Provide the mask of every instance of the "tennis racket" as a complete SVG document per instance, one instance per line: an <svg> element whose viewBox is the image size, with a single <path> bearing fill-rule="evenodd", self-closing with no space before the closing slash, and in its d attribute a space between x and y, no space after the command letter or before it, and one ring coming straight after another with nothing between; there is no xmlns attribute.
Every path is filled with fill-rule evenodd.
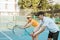
<svg viewBox="0 0 60 40"><path fill-rule="evenodd" d="M26 28L21 27L23 26L15 25L12 30L15 35L19 36L25 34L25 35L29 35L33 32L33 28L32 27Z"/></svg>

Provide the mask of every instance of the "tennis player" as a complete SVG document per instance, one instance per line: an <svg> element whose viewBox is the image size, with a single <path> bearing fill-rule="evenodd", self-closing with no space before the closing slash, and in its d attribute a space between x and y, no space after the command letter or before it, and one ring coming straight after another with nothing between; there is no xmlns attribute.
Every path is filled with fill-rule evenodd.
<svg viewBox="0 0 60 40"><path fill-rule="evenodd" d="M53 39L53 40L58 40L59 30L58 26L55 23L51 18L47 17L44 16L44 12L38 12L36 16L38 16L39 19L40 19L40 23L39 24L41 25L38 27L40 29L31 36L35 37L37 35L41 33L45 30L46 27L49 30L49 34L48 34L48 40L52 40ZM39 27L40 27L40 28Z"/></svg>
<svg viewBox="0 0 60 40"><path fill-rule="evenodd" d="M33 27L35 27L34 32L31 33L32 36L33 33L37 31L37 28L38 28L39 24L35 19L33 19L31 16L27 16L27 20L29 21L26 23L26 25L24 26L25 28L30 27L32 25ZM32 40L38 40L38 35L35 36L35 37L32 37ZM36 30L36 31L35 30Z"/></svg>

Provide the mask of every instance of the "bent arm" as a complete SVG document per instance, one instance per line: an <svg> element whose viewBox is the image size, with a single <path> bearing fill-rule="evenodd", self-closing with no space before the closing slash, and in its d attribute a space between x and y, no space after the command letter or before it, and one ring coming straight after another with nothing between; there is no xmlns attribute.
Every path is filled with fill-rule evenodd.
<svg viewBox="0 0 60 40"><path fill-rule="evenodd" d="M35 27L34 32L33 30L34 33L38 31L40 27L40 23L39 25Z"/></svg>
<svg viewBox="0 0 60 40"><path fill-rule="evenodd" d="M34 36L39 34L44 31L46 27L45 26L43 26L41 27L40 28L36 33L35 31Z"/></svg>
<svg viewBox="0 0 60 40"><path fill-rule="evenodd" d="M46 19L44 22L43 20L43 23L38 31L33 34L36 35L44 31L46 27L49 23L49 21L48 23Z"/></svg>
<svg viewBox="0 0 60 40"><path fill-rule="evenodd" d="M26 28L27 28L33 23L29 22L31 23L25 23L27 24L23 27Z"/></svg>

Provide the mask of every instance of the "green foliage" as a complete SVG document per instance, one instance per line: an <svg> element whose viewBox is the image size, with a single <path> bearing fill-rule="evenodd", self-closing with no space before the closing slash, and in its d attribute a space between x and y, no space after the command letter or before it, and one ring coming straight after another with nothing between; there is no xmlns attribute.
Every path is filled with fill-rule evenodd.
<svg viewBox="0 0 60 40"><path fill-rule="evenodd" d="M34 9L35 8L40 10L44 10L47 9L48 5L48 1L46 0L19 0L18 3L18 5L22 8L33 8Z"/></svg>
<svg viewBox="0 0 60 40"><path fill-rule="evenodd" d="M60 4L55 4L54 7L54 9L60 9Z"/></svg>
<svg viewBox="0 0 60 40"><path fill-rule="evenodd" d="M39 5L38 5L40 9L44 10L47 9L48 5L48 1L46 0L40 0L40 1Z"/></svg>

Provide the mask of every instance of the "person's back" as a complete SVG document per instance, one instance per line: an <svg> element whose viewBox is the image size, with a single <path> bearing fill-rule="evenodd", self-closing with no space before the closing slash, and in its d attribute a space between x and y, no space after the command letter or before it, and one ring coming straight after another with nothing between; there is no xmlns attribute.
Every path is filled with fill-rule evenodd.
<svg viewBox="0 0 60 40"><path fill-rule="evenodd" d="M30 21L27 22L31 22L33 27L39 26L38 25L39 23L34 19L33 19Z"/></svg>
<svg viewBox="0 0 60 40"><path fill-rule="evenodd" d="M56 25L53 19L52 21L52 19L48 17L44 17L43 21L47 23L42 25L46 25L46 26L51 32L55 32L59 31L59 29L57 25L57 23Z"/></svg>

